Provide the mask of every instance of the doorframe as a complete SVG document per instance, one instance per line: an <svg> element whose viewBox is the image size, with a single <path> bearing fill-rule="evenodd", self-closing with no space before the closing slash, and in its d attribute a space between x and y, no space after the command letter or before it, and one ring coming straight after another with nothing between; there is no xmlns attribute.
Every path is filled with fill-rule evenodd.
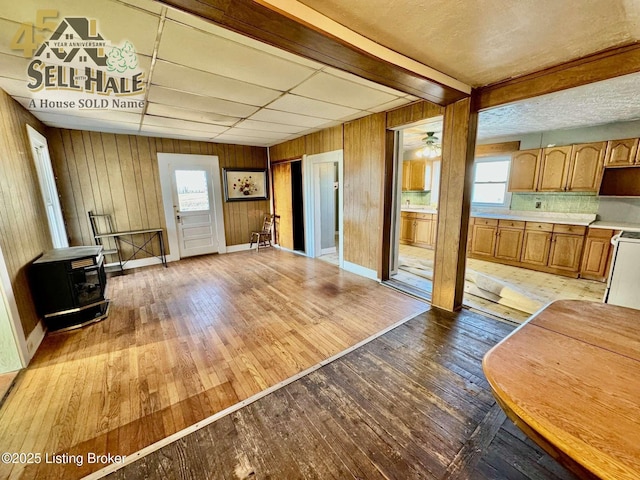
<svg viewBox="0 0 640 480"><path fill-rule="evenodd" d="M214 203L212 211L218 240L218 253L222 254L227 252L223 207L223 196L219 160L219 156L208 155L163 153L159 152L157 155L167 235L170 253L167 257L167 261L176 261L180 259L180 252L174 206L172 172L172 166L178 165L182 162L191 164L202 162L203 167L210 168L210 186Z"/></svg>
<svg viewBox="0 0 640 480"><path fill-rule="evenodd" d="M53 248L65 248L69 246L68 238L58 192L55 180L55 175L52 165L46 137L29 125L26 125L29 141L38 179L44 207L47 211L46 192L51 196L51 200L53 211L53 215L55 224L52 224L48 212L46 212L47 221L52 242ZM39 147L46 151L46 158L38 154Z"/></svg>
<svg viewBox="0 0 640 480"><path fill-rule="evenodd" d="M0 248L0 300L3 304L18 354L18 359L20 364L17 369L26 367L33 356L28 347L28 342L21 323L18 309L7 267L1 247ZM36 339L31 339L34 354L42 338ZM38 335L38 325L34 330L34 336ZM43 331L42 337L45 335Z"/></svg>
<svg viewBox="0 0 640 480"><path fill-rule="evenodd" d="M314 165L322 163L338 163L338 214L339 236L338 250L339 258L339 268L344 269L344 221L343 214L344 202L343 185L344 181L343 166L343 149L311 155L303 155L302 159L303 179L303 191L305 220L305 245L306 255L313 258L317 257L315 246L315 225L316 221L315 216L315 202L317 194L315 186Z"/></svg>

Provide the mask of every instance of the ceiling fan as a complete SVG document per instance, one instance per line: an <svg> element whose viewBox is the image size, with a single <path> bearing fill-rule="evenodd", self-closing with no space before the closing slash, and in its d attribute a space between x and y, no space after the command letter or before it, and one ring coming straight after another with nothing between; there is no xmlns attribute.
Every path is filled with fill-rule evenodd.
<svg viewBox="0 0 640 480"><path fill-rule="evenodd" d="M421 139L425 144L424 148L420 151L419 155L422 157L431 158L435 158L441 156L441 146L439 138L435 136L435 132L426 132L426 136Z"/></svg>

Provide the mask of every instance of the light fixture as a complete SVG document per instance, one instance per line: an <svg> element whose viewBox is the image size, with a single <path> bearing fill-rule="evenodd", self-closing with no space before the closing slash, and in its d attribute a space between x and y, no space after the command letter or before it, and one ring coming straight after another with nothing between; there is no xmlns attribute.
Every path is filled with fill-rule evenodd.
<svg viewBox="0 0 640 480"><path fill-rule="evenodd" d="M431 158L435 158L441 156L441 146L439 143L439 139L435 136L435 132L426 132L426 137L423 137L422 140L425 144L424 148L421 150L420 155L422 157Z"/></svg>

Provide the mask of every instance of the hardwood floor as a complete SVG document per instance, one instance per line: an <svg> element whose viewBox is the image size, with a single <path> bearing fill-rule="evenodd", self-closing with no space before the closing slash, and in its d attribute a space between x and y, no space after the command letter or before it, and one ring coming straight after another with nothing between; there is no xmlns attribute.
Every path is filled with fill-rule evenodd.
<svg viewBox="0 0 640 480"><path fill-rule="evenodd" d="M109 279L108 294L112 301L110 315L105 321L74 331L47 336L27 370L21 375L0 411L0 451L77 455L85 461L62 464L0 465L0 478L74 479L82 477L106 465L87 462L87 453L128 455L208 418L315 365L398 322L423 312L427 305L331 265L275 249L198 257L169 264L169 268L151 267Z"/></svg>
<svg viewBox="0 0 640 480"><path fill-rule="evenodd" d="M481 368L481 359L488 349L514 328L469 312L450 314L435 309L422 314L320 369L229 415L109 475L111 480L146 479L369 479L569 480L574 478L513 425L494 401Z"/></svg>

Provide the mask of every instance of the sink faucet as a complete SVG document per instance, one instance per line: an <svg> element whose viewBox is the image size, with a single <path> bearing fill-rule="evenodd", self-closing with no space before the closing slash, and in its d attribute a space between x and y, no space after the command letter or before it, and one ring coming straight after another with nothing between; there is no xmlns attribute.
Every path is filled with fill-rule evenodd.
<svg viewBox="0 0 640 480"><path fill-rule="evenodd" d="M409 206L410 204L410 200L406 200L406 205Z"/></svg>

